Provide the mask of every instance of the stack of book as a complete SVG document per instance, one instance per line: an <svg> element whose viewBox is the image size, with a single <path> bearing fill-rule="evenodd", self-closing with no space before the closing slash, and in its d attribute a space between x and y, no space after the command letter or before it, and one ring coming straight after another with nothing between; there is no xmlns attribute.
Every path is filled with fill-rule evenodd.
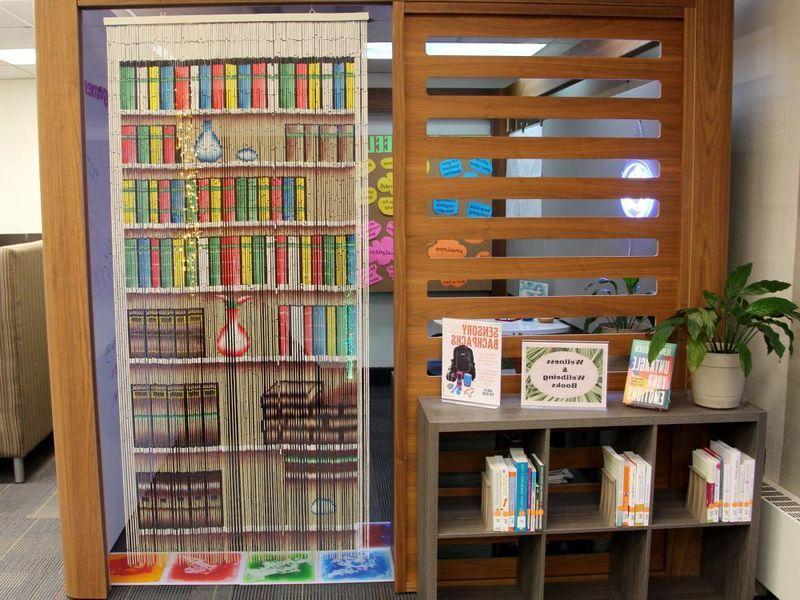
<svg viewBox="0 0 800 600"><path fill-rule="evenodd" d="M197 358L206 356L205 339L205 309L199 308L128 309L129 358Z"/></svg>
<svg viewBox="0 0 800 600"><path fill-rule="evenodd" d="M535 454L527 455L522 448L510 448L509 457L499 455L486 457L486 469L482 476L482 516L488 530L500 532L529 531L537 531L542 529L544 524L544 464Z"/></svg>
<svg viewBox="0 0 800 600"><path fill-rule="evenodd" d="M220 527L223 523L222 490L222 478L221 471L200 471L198 472L175 472L137 473L136 480L139 524L142 529L177 529L203 527Z"/></svg>
<svg viewBox="0 0 800 600"><path fill-rule="evenodd" d="M172 383L170 384L131 384L131 392L133 415L134 445L139 448L201 447L215 446L220 443L219 408L219 383Z"/></svg>
<svg viewBox="0 0 800 600"><path fill-rule="evenodd" d="M718 522L747 522L751 521L755 474L755 460L740 451L719 440L711 441L710 446L694 450L692 454L689 489L687 496L687 507L698 520L709 523Z"/></svg>
<svg viewBox="0 0 800 600"><path fill-rule="evenodd" d="M346 162L354 162L354 126L347 124L299 124L286 124L285 157L287 162L325 163Z"/></svg>
<svg viewBox="0 0 800 600"><path fill-rule="evenodd" d="M120 107L122 111L196 110L221 109L278 109L349 110L355 107L355 66L352 58L282 58L254 62L240 59L205 62L155 63L123 63L120 68Z"/></svg>
<svg viewBox="0 0 800 600"><path fill-rule="evenodd" d="M121 125L121 148L123 164L174 164L182 161L180 155L176 148L176 130L175 125Z"/></svg>
<svg viewBox="0 0 800 600"><path fill-rule="evenodd" d="M357 268L356 253L356 240L354 235L285 235L272 236L249 235L200 238L192 237L170 238L125 238L125 264L126 288L184 288L239 285L262 285L271 290L284 285L291 289L311 286L333 288L355 285Z"/></svg>
<svg viewBox="0 0 800 600"><path fill-rule="evenodd" d="M278 305L277 312L278 355L282 357L316 357L329 356L350 357L354 355L357 330L356 313L356 305Z"/></svg>
<svg viewBox="0 0 800 600"><path fill-rule="evenodd" d="M611 446L603 446L604 467L602 473L600 509L609 524L616 527L633 527L650 525L650 502L653 474L652 466L634 452L617 453Z"/></svg>

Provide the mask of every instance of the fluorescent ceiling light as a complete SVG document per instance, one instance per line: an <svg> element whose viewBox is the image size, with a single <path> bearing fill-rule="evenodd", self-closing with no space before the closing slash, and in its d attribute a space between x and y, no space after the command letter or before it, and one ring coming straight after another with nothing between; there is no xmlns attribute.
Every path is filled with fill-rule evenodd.
<svg viewBox="0 0 800 600"><path fill-rule="evenodd" d="M464 56L532 56L539 52L547 44L537 43L495 43L473 42L427 42L426 47L427 55ZM372 59L392 59L392 42L367 42L367 58Z"/></svg>
<svg viewBox="0 0 800 600"><path fill-rule="evenodd" d="M17 49L0 49L0 61L3 61L12 65L23 66L30 66L35 65L36 61L35 48L19 48Z"/></svg>

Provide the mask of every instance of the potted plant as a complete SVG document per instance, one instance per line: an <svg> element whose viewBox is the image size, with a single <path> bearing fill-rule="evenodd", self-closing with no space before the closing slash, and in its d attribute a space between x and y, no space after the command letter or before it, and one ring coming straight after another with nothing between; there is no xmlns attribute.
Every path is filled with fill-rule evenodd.
<svg viewBox="0 0 800 600"><path fill-rule="evenodd" d="M641 332L650 331L652 323L649 317L641 316L596 316L587 318L584 323L584 332L589 333L612 333ZM605 277L601 277L586 286L583 291L592 291L592 295L618 295L623 292L628 295L633 295L639 293L641 286L640 278L621 277L624 288L622 291L616 281Z"/></svg>
<svg viewBox="0 0 800 600"><path fill-rule="evenodd" d="M721 296L707 290L703 292L706 303L703 307L682 309L672 317L658 324L653 331L648 358L652 363L676 329L686 333L687 358L694 401L698 405L717 409L736 408L740 403L746 377L752 369L752 356L748 345L755 336L762 335L767 347L767 354L775 352L780 359L788 349L780 337L782 332L787 338L789 355L793 352L794 333L789 325L800 317L797 305L786 298L766 295L788 289L791 285L782 281L764 280L748 284L753 264L746 264L734 270L729 276Z"/></svg>

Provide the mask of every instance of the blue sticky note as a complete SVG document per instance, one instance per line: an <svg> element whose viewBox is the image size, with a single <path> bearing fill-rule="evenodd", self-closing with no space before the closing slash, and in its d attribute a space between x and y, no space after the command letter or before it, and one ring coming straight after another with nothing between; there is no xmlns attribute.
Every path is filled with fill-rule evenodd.
<svg viewBox="0 0 800 600"><path fill-rule="evenodd" d="M477 158L469 160L469 164L470 168L480 174L491 175L493 171L492 160L485 158Z"/></svg>
<svg viewBox="0 0 800 600"><path fill-rule="evenodd" d="M475 178L479 177L479 175L473 171L468 171L463 174L463 177L468 178Z"/></svg>
<svg viewBox="0 0 800 600"><path fill-rule="evenodd" d="M474 218L484 218L492 216L492 205L475 201L470 201L467 206L467 217Z"/></svg>
<svg viewBox="0 0 800 600"><path fill-rule="evenodd" d="M439 167L440 175L447 178L460 176L464 170L460 159L446 159L441 161Z"/></svg>
<svg viewBox="0 0 800 600"><path fill-rule="evenodd" d="M458 214L459 207L458 200L454 199L433 199L433 212L438 215L445 215L450 216Z"/></svg>

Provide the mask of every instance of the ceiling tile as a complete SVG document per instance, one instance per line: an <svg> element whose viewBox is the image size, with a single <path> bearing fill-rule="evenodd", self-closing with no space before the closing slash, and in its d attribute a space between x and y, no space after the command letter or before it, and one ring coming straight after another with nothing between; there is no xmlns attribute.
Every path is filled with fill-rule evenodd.
<svg viewBox="0 0 800 600"><path fill-rule="evenodd" d="M5 79L32 79L36 77L33 74L25 70L4 63L0 63L0 80Z"/></svg>
<svg viewBox="0 0 800 600"><path fill-rule="evenodd" d="M16 26L20 24L19 18L20 19L31 26L34 21L34 7L33 0L0 0L0 8L5 8L19 19L16 19ZM0 13L4 13L5 11L0 10Z"/></svg>
<svg viewBox="0 0 800 600"><path fill-rule="evenodd" d="M11 27L9 28L0 28L0 48L31 48L35 47L35 38L33 28L17 27Z"/></svg>

